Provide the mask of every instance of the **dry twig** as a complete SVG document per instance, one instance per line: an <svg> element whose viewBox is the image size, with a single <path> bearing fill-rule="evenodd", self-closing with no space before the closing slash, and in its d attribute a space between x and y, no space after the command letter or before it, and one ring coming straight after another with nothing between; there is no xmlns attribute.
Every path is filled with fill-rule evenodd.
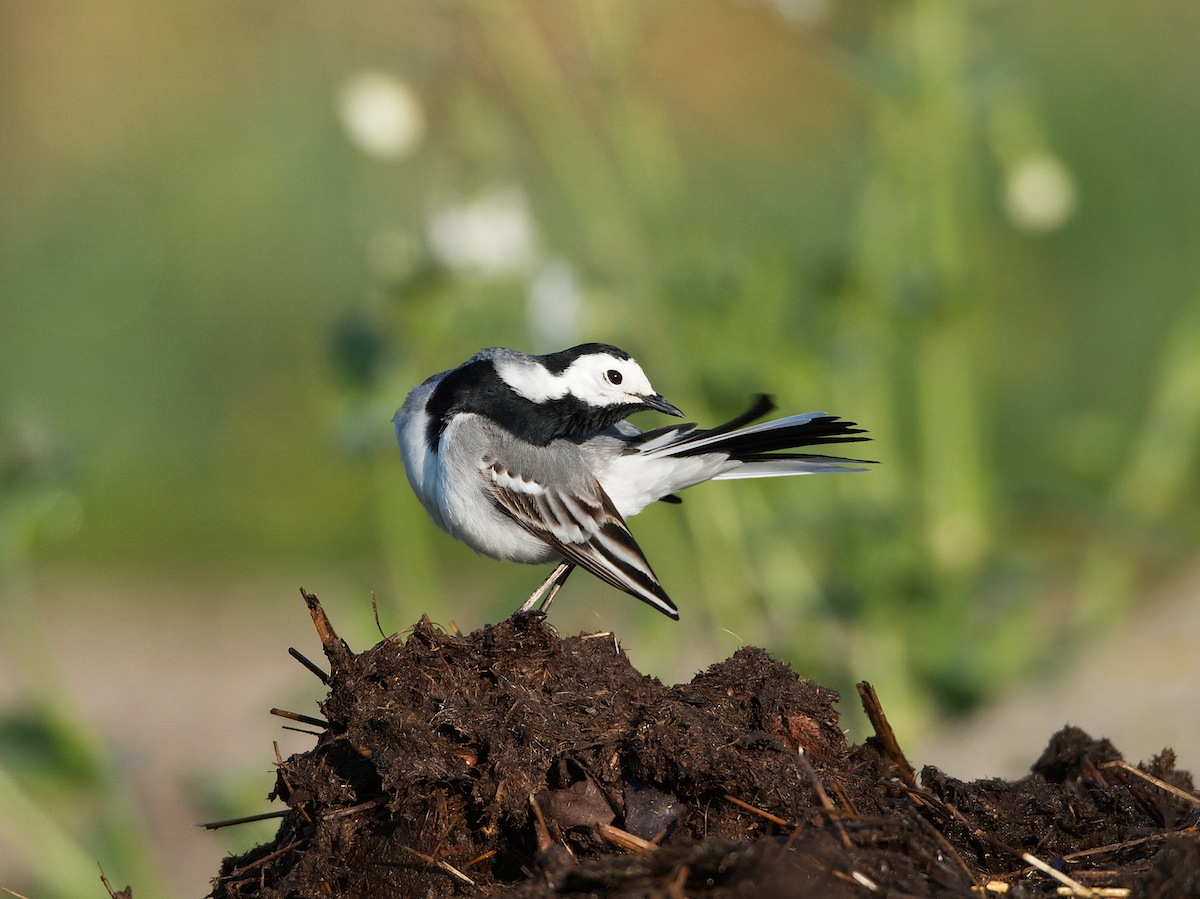
<svg viewBox="0 0 1200 899"><path fill-rule="evenodd" d="M888 721L874 687L868 682L862 681L857 686L863 708L884 751L892 760L899 771L901 779L911 787L916 788L917 784L915 771L903 752Z"/></svg>
<svg viewBox="0 0 1200 899"><path fill-rule="evenodd" d="M801 766L810 780L821 804L827 815L828 819L834 826L844 847L848 849L853 845L838 815L838 811L832 803L805 751L801 746L798 756Z"/></svg>
<svg viewBox="0 0 1200 899"><path fill-rule="evenodd" d="M411 847L406 846L401 847L427 863L437 866L462 882L472 887L477 886L476 882L465 874L445 861L419 851Z"/></svg>
<svg viewBox="0 0 1200 899"><path fill-rule="evenodd" d="M660 847L656 844L609 824L600 824L597 829L600 835L617 845L634 852L650 852L655 851Z"/></svg>
<svg viewBox="0 0 1200 899"><path fill-rule="evenodd" d="M288 653L321 680L324 684L328 685L330 681L328 674L293 647L289 647Z"/></svg>
<svg viewBox="0 0 1200 899"><path fill-rule="evenodd" d="M1122 760L1116 760L1102 763L1100 768L1118 768L1144 780L1173 795L1194 804L1200 804L1200 798L1160 779Z"/></svg>
<svg viewBox="0 0 1200 899"><path fill-rule="evenodd" d="M317 727L324 729L329 729L329 723L321 719L299 713L272 707L270 714L280 717Z"/></svg>
<svg viewBox="0 0 1200 899"><path fill-rule="evenodd" d="M198 826L208 830L214 830L247 823L284 817L289 811L285 809L236 818L201 823Z"/></svg>
<svg viewBox="0 0 1200 899"><path fill-rule="evenodd" d="M123 889L119 891L114 891L111 886L102 868L98 865L100 873L100 879L102 884L108 893L111 899L132 899L132 890L131 886L127 886ZM9 892L16 897L21 895L6 889L5 892ZM20 897L20 899L25 899L25 897Z"/></svg>
<svg viewBox="0 0 1200 899"><path fill-rule="evenodd" d="M789 825L788 821L764 810L758 808L749 803L735 797L729 794L725 794L724 798L733 804L778 825L785 826Z"/></svg>
<svg viewBox="0 0 1200 899"><path fill-rule="evenodd" d="M334 669L348 662L352 654L347 644L339 637L334 629L317 596L308 592L301 586L300 591L306 603L326 655Z"/></svg>
<svg viewBox="0 0 1200 899"><path fill-rule="evenodd" d="M529 801L535 817L535 827L537 838L537 843L539 852L545 851L553 842L543 813L538 803L534 794L530 792L529 797Z"/></svg>
<svg viewBox="0 0 1200 899"><path fill-rule="evenodd" d="M1071 891L1067 895L1084 899L1093 899L1097 894L1089 887L1071 878L1030 853L1022 853L1020 857L1024 861L1040 871L1058 881Z"/></svg>

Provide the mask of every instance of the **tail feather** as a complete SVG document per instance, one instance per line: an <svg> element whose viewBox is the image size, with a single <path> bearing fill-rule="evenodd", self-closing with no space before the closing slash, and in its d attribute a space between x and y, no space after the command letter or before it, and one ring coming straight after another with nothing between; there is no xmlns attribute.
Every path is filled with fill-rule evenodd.
<svg viewBox="0 0 1200 899"><path fill-rule="evenodd" d="M756 472L726 473L722 477L769 476L765 464L777 469L779 474L797 474L805 471L836 470L846 463L861 464L867 461L815 454L780 452L805 447L866 441L870 439L856 423L821 412L799 414L743 427L773 409L774 405L768 396L759 395L748 411L715 428L702 430L692 425L678 425L647 432L638 437L639 450L642 454L683 457L720 452L734 460L748 463Z"/></svg>
<svg viewBox="0 0 1200 899"><path fill-rule="evenodd" d="M691 422L665 426L642 432L630 441L630 446L642 453L650 453L689 443L694 439L708 439L732 432L772 411L776 407L771 397L765 394L757 394L753 404L747 411L724 423L707 430L699 430L695 422Z"/></svg>
<svg viewBox="0 0 1200 899"><path fill-rule="evenodd" d="M682 441L674 448L670 455L683 456L715 451L726 452L734 459L745 460L752 456L801 447L865 441L869 439L855 422L847 421L822 413L808 413L788 417L744 428L727 434L709 435Z"/></svg>
<svg viewBox="0 0 1200 899"><path fill-rule="evenodd" d="M733 432L763 417L775 409L776 405L770 395L764 394L756 394L750 408L741 414L726 422L701 433L706 437L710 438Z"/></svg>
<svg viewBox="0 0 1200 899"><path fill-rule="evenodd" d="M864 465L875 464L867 460L818 455L792 454L776 454L738 459L743 463L713 476L712 480L722 480L775 477L817 473L860 472L868 470Z"/></svg>

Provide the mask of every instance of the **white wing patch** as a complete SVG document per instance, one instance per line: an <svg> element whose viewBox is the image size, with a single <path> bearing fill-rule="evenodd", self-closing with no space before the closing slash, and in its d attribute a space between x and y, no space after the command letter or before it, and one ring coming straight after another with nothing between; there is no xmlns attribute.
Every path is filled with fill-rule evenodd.
<svg viewBox="0 0 1200 899"><path fill-rule="evenodd" d="M510 473L498 462L490 462L485 461L486 470L492 482L497 488L531 496L543 496L546 492L545 487L535 481Z"/></svg>

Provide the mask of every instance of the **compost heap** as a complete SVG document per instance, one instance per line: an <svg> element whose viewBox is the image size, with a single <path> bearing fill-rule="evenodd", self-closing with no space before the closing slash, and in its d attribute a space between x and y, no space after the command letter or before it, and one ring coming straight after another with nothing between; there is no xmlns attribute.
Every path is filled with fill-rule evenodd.
<svg viewBox="0 0 1200 899"><path fill-rule="evenodd" d="M321 728L314 748L280 763L271 797L286 805L275 840L224 862L214 885L214 897L662 896L995 896L1102 895L1092 887L1111 887L1139 897L1200 896L1200 808L1189 774L1175 769L1171 750L1135 768L1110 743L1068 726L1050 738L1046 750L1023 779L963 782L933 767L912 771L869 685L859 685L876 736L849 746L838 726L837 693L804 678L760 649L747 646L684 684L669 687L636 671L609 633L561 638L538 614L520 615L468 635L443 632L426 620L357 655L338 637L315 596L306 595L331 671L304 662L330 686L319 717L293 715Z"/></svg>

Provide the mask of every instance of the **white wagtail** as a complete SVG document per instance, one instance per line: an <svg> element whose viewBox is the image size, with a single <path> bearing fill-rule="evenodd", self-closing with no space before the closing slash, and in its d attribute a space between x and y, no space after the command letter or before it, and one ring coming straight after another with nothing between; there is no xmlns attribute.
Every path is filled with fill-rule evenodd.
<svg viewBox="0 0 1200 899"><path fill-rule="evenodd" d="M521 608L545 610L576 565L677 620L679 612L660 584L625 522L655 500L679 502L676 492L708 480L795 475L831 471L861 471L852 459L786 451L800 447L868 440L854 423L821 413L807 413L747 426L774 408L770 398L761 394L747 412L708 431L688 423L644 431L624 420L635 411L652 410L683 418L683 413L654 390L640 366L625 352L611 345L589 343L546 355L530 355L504 348L486 348L457 368L432 376L410 393L393 420L409 482L436 525L480 553L497 559L536 564L558 562L558 566Z"/></svg>

